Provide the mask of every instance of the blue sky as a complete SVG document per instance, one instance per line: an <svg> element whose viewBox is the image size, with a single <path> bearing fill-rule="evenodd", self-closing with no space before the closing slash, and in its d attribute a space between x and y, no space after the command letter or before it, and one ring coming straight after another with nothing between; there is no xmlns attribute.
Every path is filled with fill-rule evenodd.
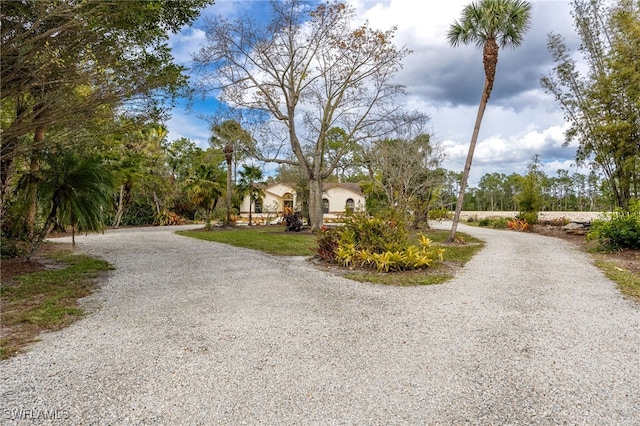
<svg viewBox="0 0 640 426"><path fill-rule="evenodd" d="M532 0L532 26L519 49L505 49L500 52L496 83L484 117L470 177L470 185L475 185L484 173L524 173L533 154L540 155L544 172L553 177L559 168L586 173L586 169L577 169L574 164L575 147L562 148L566 125L561 112L552 97L544 92L539 83L540 78L554 67L546 47L548 32L563 34L570 45L575 47L579 42L575 34L569 1L547 0ZM396 42L414 51L403 61L403 68L398 75L398 82L405 85L409 94L404 101L409 109L416 109L430 116L430 127L435 141L441 144L446 154L445 169L462 171L484 81L481 52L473 46L451 48L446 41L446 33L450 24L459 17L463 8L471 0L450 0L444 2L405 0L347 0L356 9L360 20L368 20L371 27L381 29L397 26ZM189 68L192 56L206 39L202 27L202 16L238 18L247 14L263 18L268 14L269 2L265 0L217 0L215 4L206 9L199 20L169 40L177 62ZM184 136L206 148L209 132L207 123L200 116L215 112L215 102L203 100L195 103L192 110L186 109L186 102L182 102L174 109L168 125L170 142Z"/></svg>

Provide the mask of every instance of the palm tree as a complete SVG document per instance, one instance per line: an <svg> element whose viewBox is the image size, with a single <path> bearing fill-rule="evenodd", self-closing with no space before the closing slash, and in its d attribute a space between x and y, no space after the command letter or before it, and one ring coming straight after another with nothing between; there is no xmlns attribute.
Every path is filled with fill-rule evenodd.
<svg viewBox="0 0 640 426"><path fill-rule="evenodd" d="M252 225L252 207L254 202L264 196L264 192L261 187L256 183L263 179L263 175L262 170L258 167L250 165L243 165L243 169L239 172L240 176L240 182L238 187L239 191L242 196L247 195L249 196L249 220L248 224Z"/></svg>
<svg viewBox="0 0 640 426"><path fill-rule="evenodd" d="M476 143L485 109L491 94L495 79L499 51L501 47L517 47L522 43L524 34L530 28L530 16L531 6L528 1L520 0L480 0L464 7L462 14L462 18L451 25L447 36L449 43L454 47L464 44L473 44L483 49L483 60L485 75L485 81L461 182L452 226L448 241L453 243L459 219Z"/></svg>
<svg viewBox="0 0 640 426"><path fill-rule="evenodd" d="M192 176L189 177L186 182L187 196L196 206L196 207L204 212L205 219L206 223L205 228L209 229L211 225L211 213L214 209L217 203L218 198L222 195L222 189L218 179L217 169L213 166L209 164L201 164L195 170Z"/></svg>
<svg viewBox="0 0 640 426"><path fill-rule="evenodd" d="M49 213L41 230L34 240L27 258L30 258L43 240L56 219L63 225L68 224L72 226L72 240L75 245L75 231L76 227L81 231L93 232L100 231L104 228L104 215L110 209L115 186L112 174L101 163L99 159L93 158L81 158L68 152L62 155L52 156L48 161L50 168L43 172L43 178L39 187L42 197L50 204Z"/></svg>
<svg viewBox="0 0 640 426"><path fill-rule="evenodd" d="M241 146L251 144L251 136L236 120L226 120L220 124L216 124L211 127L213 135L210 139L210 145L221 148L225 158L227 166L227 190L226 195L227 225L231 225L231 206L232 184L232 164L235 156L237 156Z"/></svg>

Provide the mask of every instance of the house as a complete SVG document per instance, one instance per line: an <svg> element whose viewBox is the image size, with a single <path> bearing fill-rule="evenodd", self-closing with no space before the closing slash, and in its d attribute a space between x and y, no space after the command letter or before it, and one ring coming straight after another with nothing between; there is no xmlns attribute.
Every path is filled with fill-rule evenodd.
<svg viewBox="0 0 640 426"><path fill-rule="evenodd" d="M285 209L290 208L295 211L301 208L294 186L286 183L277 183L263 187L264 196L251 204L251 214L253 222L260 223L270 223L282 217ZM360 188L360 183L324 183L323 188L323 211L325 220L330 221L337 219L346 213L347 209L354 211L364 211L366 199ZM239 214L244 220L249 218L249 196L245 196L241 204Z"/></svg>

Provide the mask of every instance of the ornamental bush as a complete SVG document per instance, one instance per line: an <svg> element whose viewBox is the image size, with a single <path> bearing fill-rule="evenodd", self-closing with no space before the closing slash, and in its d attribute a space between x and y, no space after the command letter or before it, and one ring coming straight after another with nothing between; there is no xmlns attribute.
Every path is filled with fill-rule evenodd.
<svg viewBox="0 0 640 426"><path fill-rule="evenodd" d="M335 262L346 267L357 267L374 269L380 272L391 272L396 271L427 268L437 259L442 260L444 249L432 247L430 239L420 233L419 240L419 246L409 244L407 226L404 221L393 215L384 218L378 217L369 217L362 213L354 213L345 218L344 226L323 230L318 239L317 256L327 261Z"/></svg>
<svg viewBox="0 0 640 426"><path fill-rule="evenodd" d="M479 226L484 227L491 227L497 229L504 229L508 227L508 222L514 218L494 217L487 217L479 220Z"/></svg>
<svg viewBox="0 0 640 426"><path fill-rule="evenodd" d="M635 249L640 249L640 200L636 200L630 203L629 211L625 211L619 210L605 216L601 219L594 220L587 236L587 240L597 240L601 249L606 250Z"/></svg>

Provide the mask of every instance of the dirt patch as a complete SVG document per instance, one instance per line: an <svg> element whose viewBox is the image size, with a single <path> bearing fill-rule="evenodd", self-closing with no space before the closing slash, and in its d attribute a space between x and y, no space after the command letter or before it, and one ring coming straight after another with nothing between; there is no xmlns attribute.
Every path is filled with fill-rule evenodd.
<svg viewBox="0 0 640 426"><path fill-rule="evenodd" d="M3 259L0 264L0 274L2 283L5 284L11 282L15 276L26 274L43 270L55 268L59 266L58 262L53 260L48 257L49 254L58 251L72 250L72 245L67 243L43 243L34 254L29 261L25 261L20 257L8 259Z"/></svg>

